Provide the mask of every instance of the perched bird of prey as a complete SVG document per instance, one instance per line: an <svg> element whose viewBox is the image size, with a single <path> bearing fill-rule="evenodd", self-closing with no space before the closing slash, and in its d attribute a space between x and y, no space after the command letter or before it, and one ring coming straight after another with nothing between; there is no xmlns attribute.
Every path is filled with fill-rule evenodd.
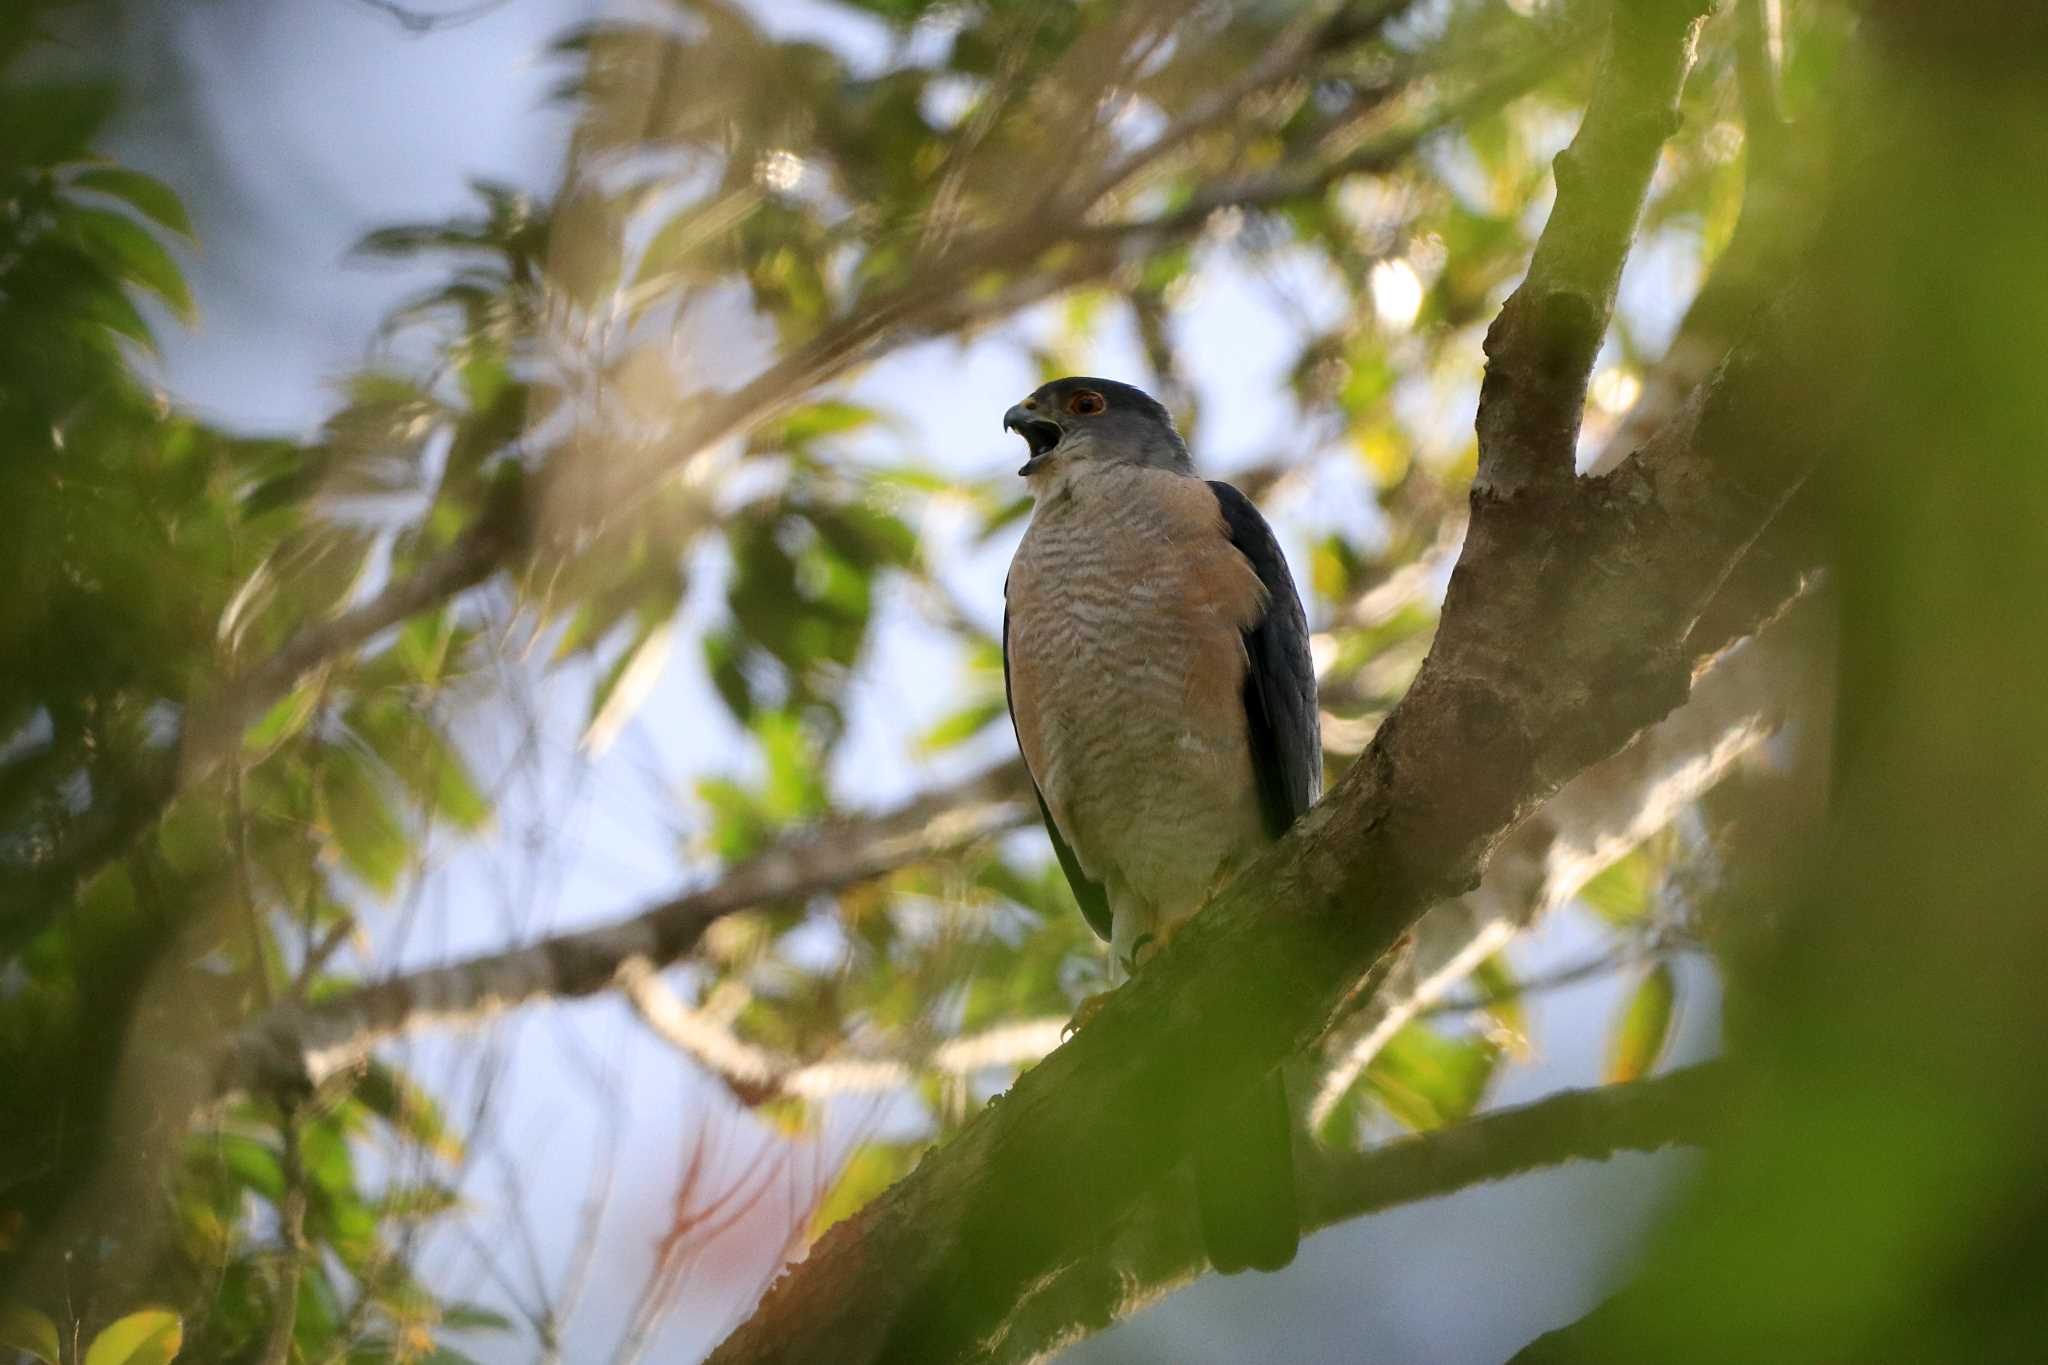
<svg viewBox="0 0 2048 1365"><path fill-rule="evenodd" d="M1163 406L1135 386L1075 376L1046 384L1004 414L1004 428L1021 433L1031 452L1022 469L1036 503L1005 586L1004 660L1010 712L1054 849L1091 927L1110 942L1112 980L1124 980L1185 919L1310 807L1322 781L1318 714L1305 615L1275 537L1250 500L1232 486L1195 475L1187 448ZM1279 1268L1293 1259L1298 1237L1288 1112L1277 1072L1197 1136L1195 1157L1200 1219L1210 1260L1221 1271Z"/></svg>

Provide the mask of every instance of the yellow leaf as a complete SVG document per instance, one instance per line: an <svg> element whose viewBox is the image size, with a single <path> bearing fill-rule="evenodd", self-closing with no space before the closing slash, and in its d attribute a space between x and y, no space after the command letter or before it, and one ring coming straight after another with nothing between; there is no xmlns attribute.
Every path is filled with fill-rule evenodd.
<svg viewBox="0 0 2048 1365"><path fill-rule="evenodd" d="M182 1346L182 1318L168 1309L144 1309L124 1316L103 1329L87 1348L84 1365L165 1365L176 1357Z"/></svg>

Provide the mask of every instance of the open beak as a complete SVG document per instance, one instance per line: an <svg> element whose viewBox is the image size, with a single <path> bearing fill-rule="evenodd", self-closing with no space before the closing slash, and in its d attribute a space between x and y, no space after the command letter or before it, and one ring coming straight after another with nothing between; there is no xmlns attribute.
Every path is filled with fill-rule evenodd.
<svg viewBox="0 0 2048 1365"><path fill-rule="evenodd" d="M1039 470L1063 437L1063 429L1056 423L1035 409L1020 404L1012 407L1004 414L1003 429L1015 431L1024 438L1032 456L1018 471L1019 476L1029 476Z"/></svg>

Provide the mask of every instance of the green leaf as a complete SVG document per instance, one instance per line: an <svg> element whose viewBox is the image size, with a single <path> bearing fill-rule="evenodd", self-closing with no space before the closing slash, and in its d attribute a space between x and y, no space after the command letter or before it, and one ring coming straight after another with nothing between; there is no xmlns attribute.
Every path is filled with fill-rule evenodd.
<svg viewBox="0 0 2048 1365"><path fill-rule="evenodd" d="M802 452L819 439L866 428L880 420L874 409L842 400L826 399L794 408L780 420L764 427L749 445L755 451L793 450Z"/></svg>
<svg viewBox="0 0 2048 1365"><path fill-rule="evenodd" d="M0 93L0 167L41 167L86 155L88 145L117 104L117 91L113 82L43 81L31 84L10 82L9 88ZM25 8L10 4L9 11Z"/></svg>
<svg viewBox="0 0 2048 1365"><path fill-rule="evenodd" d="M356 1099L396 1131L448 1161L460 1161L464 1146L459 1137L450 1131L438 1105L431 1096L403 1074L382 1062L372 1061L366 1065L355 1091Z"/></svg>
<svg viewBox="0 0 2048 1365"><path fill-rule="evenodd" d="M1003 715L1006 709L1004 701L999 698L970 704L943 717L917 738L919 752L930 754L954 747L976 736L988 725Z"/></svg>
<svg viewBox="0 0 2048 1365"><path fill-rule="evenodd" d="M265 753L299 732L314 713L319 695L318 687L308 685L293 690L273 704L257 722L249 727L244 736L244 748L251 753Z"/></svg>
<svg viewBox="0 0 2048 1365"><path fill-rule="evenodd" d="M182 1318L168 1309L143 1309L120 1318L101 1331L87 1349L83 1365L164 1365L175 1358L182 1346Z"/></svg>
<svg viewBox="0 0 2048 1365"><path fill-rule="evenodd" d="M279 1153L274 1147L256 1139L240 1135L229 1134L219 1137L217 1151L223 1167L242 1184L274 1203L281 1203L285 1194L286 1183Z"/></svg>
<svg viewBox="0 0 2048 1365"><path fill-rule="evenodd" d="M1425 1130L1465 1119L1477 1107L1496 1068L1500 1050L1488 1040L1477 1036L1451 1037L1419 1024L1411 1024L1398 1031L1367 1070L1362 1083L1394 1118L1414 1130Z"/></svg>
<svg viewBox="0 0 2048 1365"><path fill-rule="evenodd" d="M0 1305L0 1351L12 1351L28 1355L48 1365L60 1365L61 1347L57 1328L50 1318L37 1310L23 1305Z"/></svg>
<svg viewBox="0 0 2048 1365"><path fill-rule="evenodd" d="M1652 1071L1668 1043L1676 1011L1676 977L1668 963L1658 962L1645 974L1625 1004L1610 1043L1604 1079L1611 1084L1636 1080Z"/></svg>
<svg viewBox="0 0 2048 1365"><path fill-rule="evenodd" d="M152 176L120 166L101 166L87 169L76 176L73 183L120 199L157 224L196 243L196 235L183 204L176 192Z"/></svg>
<svg viewBox="0 0 2048 1365"><path fill-rule="evenodd" d="M325 752L322 769L321 797L328 824L341 857L350 870L380 894L389 895L396 887L410 854L409 840L381 791L368 765L355 752L335 745Z"/></svg>
<svg viewBox="0 0 2048 1365"><path fill-rule="evenodd" d="M81 320L98 325L136 342L147 354L157 354L156 340L149 326L125 292L108 280L104 287L81 290L77 298L76 316Z"/></svg>
<svg viewBox="0 0 2048 1365"><path fill-rule="evenodd" d="M372 738L379 757L392 769L423 810L433 818L465 832L475 832L489 823L493 804L482 791L466 759L430 719L408 708L366 709L363 718L366 737Z"/></svg>
<svg viewBox="0 0 2048 1365"><path fill-rule="evenodd" d="M1577 898L1602 918L1617 926L1624 926L1641 918L1651 907L1656 880L1656 870L1646 849L1639 847L1608 867L1581 888Z"/></svg>
<svg viewBox="0 0 2048 1365"><path fill-rule="evenodd" d="M182 271L162 244L151 233L126 214L96 209L70 208L62 214L64 224L91 248L96 250L124 280L157 294L181 320L191 322L197 310Z"/></svg>
<svg viewBox="0 0 2048 1365"><path fill-rule="evenodd" d="M443 1304L440 1311L441 1325L449 1330L462 1331L512 1331L516 1325L507 1316L483 1305L469 1302L456 1301Z"/></svg>

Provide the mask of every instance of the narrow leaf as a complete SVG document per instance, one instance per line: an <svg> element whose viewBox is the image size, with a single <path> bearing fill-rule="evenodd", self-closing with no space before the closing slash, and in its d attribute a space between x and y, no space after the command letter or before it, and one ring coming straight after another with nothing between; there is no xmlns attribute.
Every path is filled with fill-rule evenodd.
<svg viewBox="0 0 2048 1365"><path fill-rule="evenodd" d="M609 669L592 696L592 718L583 736L583 747L593 755L601 755L618 736L654 688L666 664L673 638L672 622L665 620L643 627L634 642Z"/></svg>
<svg viewBox="0 0 2048 1365"><path fill-rule="evenodd" d="M66 224L91 248L95 248L123 279L159 295L181 320L190 322L196 314L195 304L181 270L166 248L145 228L128 215L104 210L73 208L64 213Z"/></svg>
<svg viewBox="0 0 2048 1365"><path fill-rule="evenodd" d="M103 166L86 169L75 178L76 184L120 199L157 224L196 243L195 232L182 202L175 191L152 176L123 167Z"/></svg>
<svg viewBox="0 0 2048 1365"><path fill-rule="evenodd" d="M1605 1078L1610 1085L1638 1079L1652 1071L1667 1045L1675 1015L1676 979L1668 963L1658 962L1641 980L1625 1005L1610 1042Z"/></svg>

